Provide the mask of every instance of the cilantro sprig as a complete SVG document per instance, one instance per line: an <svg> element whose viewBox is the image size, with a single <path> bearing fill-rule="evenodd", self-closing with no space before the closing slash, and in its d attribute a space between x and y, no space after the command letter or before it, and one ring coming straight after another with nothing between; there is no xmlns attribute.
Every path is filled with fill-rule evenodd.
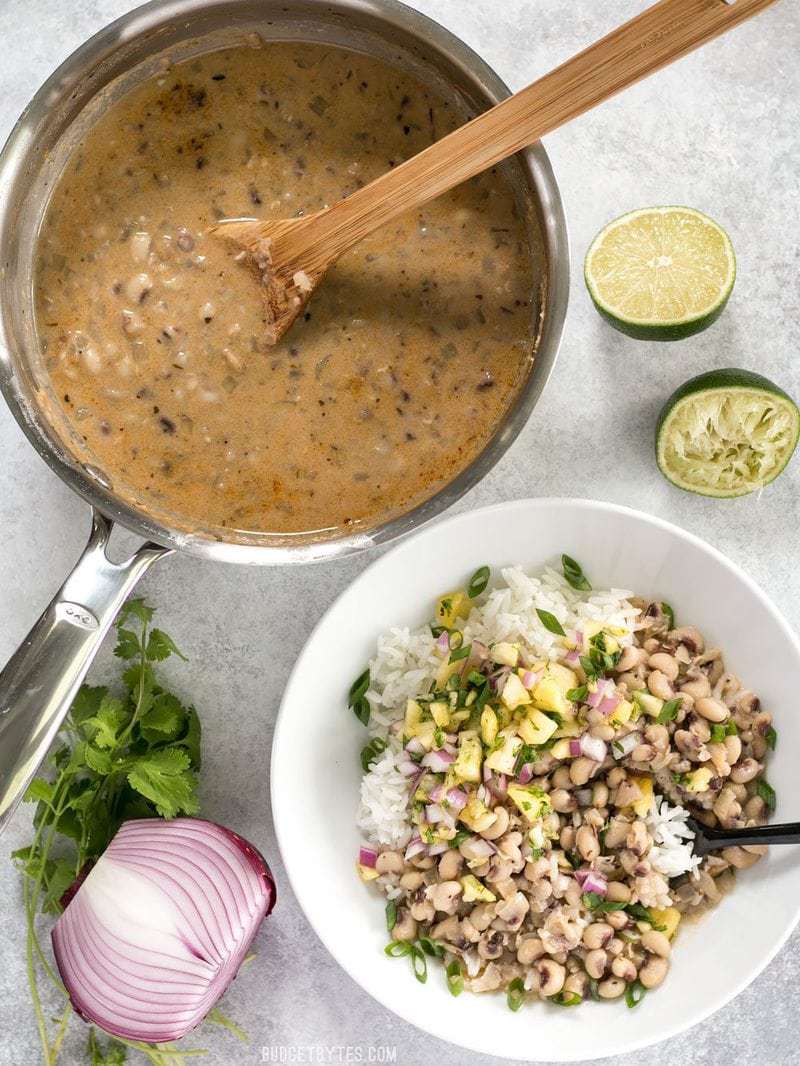
<svg viewBox="0 0 800 1066"><path fill-rule="evenodd" d="M153 625L154 610L140 598L125 603L116 620L116 657L125 664L119 687L82 685L46 762L44 772L31 781L24 800L35 804L32 843L12 854L23 879L23 898L27 927L27 967L31 996L42 1046L44 1066L55 1066L73 1011L40 936L41 915L59 915L71 897L64 898L100 856L124 820L197 814L197 774L201 765L201 726L196 710L166 688L154 668L172 657L186 659L170 636ZM153 1066L182 1063L187 1055L197 1052L101 1035L91 1028L85 1053L91 1066L122 1066L130 1049L142 1053ZM42 977L49 982L60 1003L53 1031L50 1025L52 996L39 988ZM208 1018L242 1037L239 1028L217 1010Z"/></svg>

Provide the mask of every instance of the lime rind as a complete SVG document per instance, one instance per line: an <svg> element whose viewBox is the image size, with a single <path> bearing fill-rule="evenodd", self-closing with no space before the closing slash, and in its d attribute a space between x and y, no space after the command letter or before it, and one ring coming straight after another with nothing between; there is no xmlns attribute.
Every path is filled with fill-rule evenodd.
<svg viewBox="0 0 800 1066"><path fill-rule="evenodd" d="M584 276L588 291L596 309L605 320L619 331L638 339L667 341L683 339L704 330L719 318L730 297L736 279L736 261L732 243L723 228L702 212L679 204L641 209L630 212L612 221L595 237L586 254L584 265ZM613 304L599 289L603 279L617 285L629 273L631 292L641 294L643 288L652 290L653 302L658 298L658 276L651 266L643 267L643 248L633 239L628 251L616 253L619 265L599 280L594 269L595 256L606 248L616 231L624 228L630 230L637 220L648 217L667 216L700 223L702 228L694 235L695 241L704 230L716 236L726 266L721 276L711 287L707 303L684 314L674 313L667 317L638 316ZM702 248L697 248L697 255L686 255L684 273L695 273L695 283L688 279L683 291L696 295L702 288L710 286L710 265L704 262ZM681 289L673 284L670 288L673 296ZM652 247L646 250L653 254L659 249ZM676 266L674 276L682 272Z"/></svg>
<svg viewBox="0 0 800 1066"><path fill-rule="evenodd" d="M743 496L764 487L775 479L785 468L795 450L800 434L800 412L792 399L766 378L748 371L728 369L710 372L693 379L676 391L665 406L659 421L656 439L657 460L662 473L676 486L687 491L720 498Z"/></svg>

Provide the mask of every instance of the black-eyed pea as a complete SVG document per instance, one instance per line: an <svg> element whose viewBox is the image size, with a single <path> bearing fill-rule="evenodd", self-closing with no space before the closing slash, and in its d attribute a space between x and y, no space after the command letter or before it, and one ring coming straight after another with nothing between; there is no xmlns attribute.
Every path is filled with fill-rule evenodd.
<svg viewBox="0 0 800 1066"><path fill-rule="evenodd" d="M671 682L677 680L679 672L679 665L676 659L667 653L663 652L657 652L649 656L648 665L653 670L660 671Z"/></svg>
<svg viewBox="0 0 800 1066"><path fill-rule="evenodd" d="M561 847L564 851L573 851L575 847L575 843L576 831L574 827L570 825L563 828L560 835L559 840Z"/></svg>
<svg viewBox="0 0 800 1066"><path fill-rule="evenodd" d="M645 650L635 645L630 645L624 648L615 668L618 673L623 673L634 670L647 659L647 654Z"/></svg>
<svg viewBox="0 0 800 1066"><path fill-rule="evenodd" d="M573 783L570 776L568 765L564 765L558 767L551 776L551 788L571 789Z"/></svg>
<svg viewBox="0 0 800 1066"><path fill-rule="evenodd" d="M606 807L609 797L609 790L607 785L601 781L593 783L592 792L592 803L595 808L602 808Z"/></svg>
<svg viewBox="0 0 800 1066"><path fill-rule="evenodd" d="M416 939L417 933L417 922L406 908L399 908L396 921L392 931L392 939L397 940L405 940L412 941Z"/></svg>
<svg viewBox="0 0 800 1066"><path fill-rule="evenodd" d="M621 930L627 927L629 923L628 915L623 910L619 910L607 913L605 919L609 925L616 930Z"/></svg>
<svg viewBox="0 0 800 1066"><path fill-rule="evenodd" d="M661 671L656 669L649 674L647 680L647 687L652 694L661 699L667 701L674 698L674 690L668 677Z"/></svg>
<svg viewBox="0 0 800 1066"><path fill-rule="evenodd" d="M728 762L732 768L738 761L742 752L742 743L741 738L737 735L726 736L724 743L726 750Z"/></svg>
<svg viewBox="0 0 800 1066"><path fill-rule="evenodd" d="M556 994L562 990L566 977L566 970L564 966L552 959L545 958L538 961L534 966L539 978L539 992L542 997L548 997Z"/></svg>
<svg viewBox="0 0 800 1066"><path fill-rule="evenodd" d="M614 932L611 926L604 922L593 922L587 926L584 930L582 939L585 946L590 949L595 949L602 948L613 938Z"/></svg>
<svg viewBox="0 0 800 1066"><path fill-rule="evenodd" d="M586 971L591 978L598 980L602 978L605 974L608 963L608 957L606 951L601 948L597 948L587 952L584 962Z"/></svg>
<svg viewBox="0 0 800 1066"><path fill-rule="evenodd" d="M580 904L583 892L580 885L573 880L571 884L567 888L564 897L566 904L576 907Z"/></svg>
<svg viewBox="0 0 800 1066"><path fill-rule="evenodd" d="M609 742L614 739L616 732L615 728L611 725L607 723L599 723L592 726L589 731L592 736L603 740Z"/></svg>
<svg viewBox="0 0 800 1066"><path fill-rule="evenodd" d="M604 838L606 848L617 848L625 843L630 827L630 823L621 818L616 818L611 821Z"/></svg>
<svg viewBox="0 0 800 1066"><path fill-rule="evenodd" d="M748 799L744 807L744 813L747 819L759 822L765 817L766 811L766 805L763 799L756 794Z"/></svg>
<svg viewBox="0 0 800 1066"><path fill-rule="evenodd" d="M375 868L379 874L395 873L399 874L403 872L405 865L403 857L399 852L388 850L380 853L377 858Z"/></svg>
<svg viewBox="0 0 800 1066"><path fill-rule="evenodd" d="M586 973L579 970L569 974L566 979L564 985L564 992L580 996L582 999L586 997L588 990L588 977Z"/></svg>
<svg viewBox="0 0 800 1066"><path fill-rule="evenodd" d="M657 987L662 983L669 969L669 963L667 959L656 955L649 955L639 971L639 980L645 988L650 989Z"/></svg>
<svg viewBox="0 0 800 1066"><path fill-rule="evenodd" d="M622 956L618 956L612 960L611 966L612 974L628 982L636 981L637 973L637 969L633 962L629 959Z"/></svg>
<svg viewBox="0 0 800 1066"><path fill-rule="evenodd" d="M608 999L614 999L618 998L624 993L626 986L626 982L617 976L612 976L598 983L598 993L601 998Z"/></svg>
<svg viewBox="0 0 800 1066"><path fill-rule="evenodd" d="M628 902L631 897L631 889L627 884L621 881L610 881L608 885L606 896L607 899L613 902Z"/></svg>
<svg viewBox="0 0 800 1066"><path fill-rule="evenodd" d="M691 652L695 655L701 654L705 648L705 642L703 637L699 630L693 626L683 626L671 630L668 635L670 641L682 644Z"/></svg>
<svg viewBox="0 0 800 1066"><path fill-rule="evenodd" d="M487 840L494 840L500 837L507 831L509 824L509 812L504 806L497 806L492 810L496 814L496 818L492 825L488 827L480 833L480 836Z"/></svg>
<svg viewBox="0 0 800 1066"><path fill-rule="evenodd" d="M711 694L711 687L706 676L684 682L681 686L680 691L685 694L691 697L695 702L700 699L709 697Z"/></svg>
<svg viewBox="0 0 800 1066"><path fill-rule="evenodd" d="M569 768L569 774L572 784L579 787L585 785L599 765L597 762L584 756L579 756L572 761Z"/></svg>
<svg viewBox="0 0 800 1066"><path fill-rule="evenodd" d="M694 708L697 713L711 722L718 723L725 721L730 715L729 709L726 705L715 699L710 697L706 697L696 700Z"/></svg>
<svg viewBox="0 0 800 1066"><path fill-rule="evenodd" d="M550 793L550 800L553 811L560 813L570 813L577 809L577 801L574 795L561 788L557 788Z"/></svg>
<svg viewBox="0 0 800 1066"><path fill-rule="evenodd" d="M761 856L744 850L743 848L737 846L723 849L721 853L722 857L733 866L739 869L745 869L755 864Z"/></svg>
<svg viewBox="0 0 800 1066"><path fill-rule="evenodd" d="M667 936L662 932L655 930L649 930L642 935L641 940L641 944L649 953L664 958L668 958L671 953L671 945Z"/></svg>
<svg viewBox="0 0 800 1066"><path fill-rule="evenodd" d="M405 889L410 891L414 891L422 885L425 876L419 871L413 870L405 872L400 879L400 886Z"/></svg>
<svg viewBox="0 0 800 1066"><path fill-rule="evenodd" d="M440 880L445 881L451 881L457 878L460 872L463 862L463 858L460 853L456 848L451 848L443 854L439 861L438 872Z"/></svg>
<svg viewBox="0 0 800 1066"><path fill-rule="evenodd" d="M606 776L607 785L611 789L618 787L621 782L625 780L626 776L626 772L624 768L617 766L611 769Z"/></svg>
<svg viewBox="0 0 800 1066"><path fill-rule="evenodd" d="M736 765L731 772L731 780L737 784L745 784L751 781L761 772L762 768L761 764L751 757L747 757Z"/></svg>
<svg viewBox="0 0 800 1066"><path fill-rule="evenodd" d="M525 965L530 965L545 954L545 949L541 940L536 936L531 935L523 938L520 943L517 950L517 959L520 964Z"/></svg>
<svg viewBox="0 0 800 1066"><path fill-rule="evenodd" d="M582 825L577 830L575 837L577 849L582 858L588 862L591 862L600 855L600 847L598 839L593 830L587 825Z"/></svg>

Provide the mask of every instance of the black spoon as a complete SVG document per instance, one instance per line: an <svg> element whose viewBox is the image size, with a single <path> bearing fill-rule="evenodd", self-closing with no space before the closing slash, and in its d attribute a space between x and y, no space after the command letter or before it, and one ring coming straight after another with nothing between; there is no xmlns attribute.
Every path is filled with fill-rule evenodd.
<svg viewBox="0 0 800 1066"><path fill-rule="evenodd" d="M800 822L728 829L710 828L691 817L686 822L694 832L693 850L696 855L701 856L727 847L751 845L800 844Z"/></svg>

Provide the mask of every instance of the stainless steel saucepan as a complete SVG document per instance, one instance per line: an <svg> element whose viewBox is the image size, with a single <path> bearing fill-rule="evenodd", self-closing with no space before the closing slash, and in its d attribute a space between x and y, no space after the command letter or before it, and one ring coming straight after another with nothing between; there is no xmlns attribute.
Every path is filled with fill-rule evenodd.
<svg viewBox="0 0 800 1066"><path fill-rule="evenodd" d="M216 528L182 528L180 522L124 499L101 469L80 461L70 443L71 430L51 398L36 337L32 288L38 230L53 184L81 133L122 94L163 67L164 58L177 60L260 36L265 40L302 40L339 45L379 57L417 74L424 82L477 113L509 94L503 82L471 49L438 24L395 0L156 0L117 20L84 44L49 78L23 113L0 157L0 387L10 408L31 443L56 474L93 506L92 537L76 566L0 676L0 831L5 825L49 747L119 607L145 571L159 558L179 549L213 560L277 566L340 557L395 539L443 511L488 472L519 433L541 393L555 360L566 310L569 272L567 233L558 189L543 147L536 145L505 164L527 221L537 282L532 301L531 333L536 343L536 361L515 403L482 453L458 476L424 503L374 528L343 536L243 534ZM146 540L125 563L111 563L105 550L115 521Z"/></svg>

